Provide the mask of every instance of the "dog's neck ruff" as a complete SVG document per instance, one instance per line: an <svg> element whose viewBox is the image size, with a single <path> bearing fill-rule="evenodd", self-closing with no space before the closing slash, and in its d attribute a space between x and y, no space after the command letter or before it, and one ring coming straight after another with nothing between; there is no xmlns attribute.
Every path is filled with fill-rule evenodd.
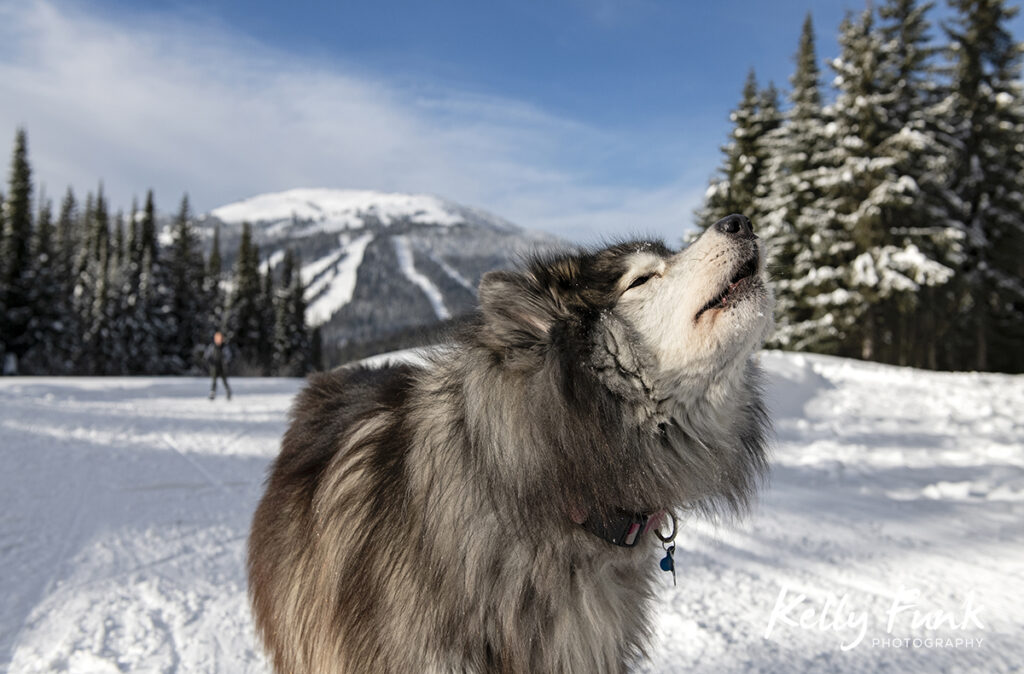
<svg viewBox="0 0 1024 674"><path fill-rule="evenodd" d="M645 513L639 513L616 509L613 513L604 518L594 513L581 523L582 527L592 534L611 544L622 547L635 547L647 531L658 528L667 514L667 510L662 510Z"/></svg>

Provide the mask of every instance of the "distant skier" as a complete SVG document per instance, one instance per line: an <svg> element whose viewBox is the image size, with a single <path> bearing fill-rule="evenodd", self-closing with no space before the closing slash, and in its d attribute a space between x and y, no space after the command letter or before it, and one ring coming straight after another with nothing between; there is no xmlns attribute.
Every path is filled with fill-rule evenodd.
<svg viewBox="0 0 1024 674"><path fill-rule="evenodd" d="M231 347L224 343L224 338L222 333L218 331L214 335L214 341L205 349L204 358L210 368L211 378L211 390L209 394L210 401L216 398L216 387L218 376L222 379L226 391L227 399L231 400L231 390L226 377L226 369L232 358Z"/></svg>

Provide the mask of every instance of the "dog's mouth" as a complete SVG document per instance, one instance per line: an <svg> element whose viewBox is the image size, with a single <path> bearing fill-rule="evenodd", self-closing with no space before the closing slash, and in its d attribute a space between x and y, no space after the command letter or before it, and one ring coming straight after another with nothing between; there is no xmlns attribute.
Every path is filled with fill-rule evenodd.
<svg viewBox="0 0 1024 674"><path fill-rule="evenodd" d="M725 309L731 304L735 304L750 289L755 285L758 268L758 256L756 252L740 265L720 293L707 302L697 313L694 318L695 322L706 312L713 309Z"/></svg>

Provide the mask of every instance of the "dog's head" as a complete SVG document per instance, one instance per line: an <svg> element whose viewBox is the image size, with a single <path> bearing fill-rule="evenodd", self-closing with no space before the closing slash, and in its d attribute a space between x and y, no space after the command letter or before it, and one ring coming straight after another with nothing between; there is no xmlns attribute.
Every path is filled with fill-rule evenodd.
<svg viewBox="0 0 1024 674"><path fill-rule="evenodd" d="M600 369L613 368L605 378L615 390L623 387L615 379L624 375L653 396L685 398L706 388L713 379L738 366L764 341L772 326L773 296L765 280L763 246L746 217L733 214L710 227L694 243L677 253L654 241L625 242L592 252L534 259L521 271L488 273L482 280L479 292L487 343L502 354L511 366L528 368L553 352Z"/></svg>
<svg viewBox="0 0 1024 674"><path fill-rule="evenodd" d="M752 492L755 479L764 469L763 447L764 415L760 404L756 369L748 359L772 329L773 297L765 278L764 249L747 218L734 214L709 227L695 242L679 252L651 240L622 243L595 251L534 258L521 270L485 274L480 286L481 323L476 335L511 376L521 376L530 411L526 420L558 448L557 468L551 472L562 486L583 483L590 492L573 497L586 502L614 501L637 508L672 502L702 500L711 510L725 504L739 510ZM641 473L644 486L637 490Z"/></svg>

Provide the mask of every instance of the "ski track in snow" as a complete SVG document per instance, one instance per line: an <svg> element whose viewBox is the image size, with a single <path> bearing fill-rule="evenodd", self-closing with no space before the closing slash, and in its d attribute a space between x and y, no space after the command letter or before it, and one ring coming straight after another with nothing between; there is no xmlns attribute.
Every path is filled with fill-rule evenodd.
<svg viewBox="0 0 1024 674"><path fill-rule="evenodd" d="M283 261L285 254L284 250L278 250L268 257L262 264L263 273L267 273L273 270Z"/></svg>
<svg viewBox="0 0 1024 674"><path fill-rule="evenodd" d="M303 283L306 285L307 299L311 299L317 295L332 275L326 273L341 259L345 257L345 248L348 244L350 237L346 234L340 234L338 239L339 248L313 261L303 265L300 272Z"/></svg>
<svg viewBox="0 0 1024 674"><path fill-rule="evenodd" d="M336 312L350 301L354 292L357 280L357 272L362 261L367 247L374 237L373 233L367 232L351 240L344 250L344 257L334 265L332 271L322 271L316 286L316 294L314 299L312 287L307 289L308 297L313 298L308 306L306 314L308 323L313 326L324 324Z"/></svg>
<svg viewBox="0 0 1024 674"><path fill-rule="evenodd" d="M774 411L777 435L772 478L753 514L738 523L686 522L675 543L679 585L658 571L654 642L640 672L1000 672L1019 671L1024 653L1024 377L923 372L831 358L766 352L760 357L769 374L767 396ZM0 672L268 672L254 636L245 591L244 557L247 532L269 463L276 454L298 380L235 379L233 401L206 401L207 381L197 378L0 378ZM912 627L912 610L898 613L892 633L886 632L888 613L900 589L919 592L917 611L951 613L959 623L969 600L984 628ZM983 640L975 648L893 647L872 641L906 637ZM807 600L765 634L781 591ZM859 630L844 626L851 613L864 615L864 640L844 652ZM657 565L658 547L651 541L651 565Z"/></svg>
<svg viewBox="0 0 1024 674"><path fill-rule="evenodd" d="M444 320L450 318L451 314L445 306L443 296L439 289L424 275L415 268L412 248L408 237L404 235L396 235L391 237L400 268L404 276L421 289L426 296L439 320Z"/></svg>
<svg viewBox="0 0 1024 674"><path fill-rule="evenodd" d="M443 260L440 256L434 255L429 255L430 259L436 263L449 277L471 292L475 296L477 293L477 287L464 276L459 271Z"/></svg>

